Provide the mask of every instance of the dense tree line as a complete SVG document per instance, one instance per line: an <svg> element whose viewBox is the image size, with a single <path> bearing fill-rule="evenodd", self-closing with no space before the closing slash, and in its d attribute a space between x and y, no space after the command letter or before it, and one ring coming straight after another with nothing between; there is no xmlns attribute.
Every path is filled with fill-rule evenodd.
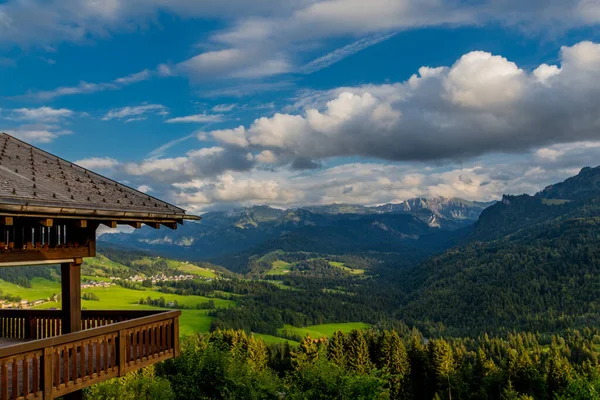
<svg viewBox="0 0 600 400"><path fill-rule="evenodd" d="M503 337L481 336L477 338L425 340L417 330L374 330L337 332L331 338L313 339L307 335L297 347L288 344L267 346L264 341L241 331L226 330L188 337L182 344L181 356L157 366L153 382L148 382L144 372L128 380L140 379L144 383L123 385L123 381L113 381L91 390L94 399L128 399L113 391L117 387L140 393L153 391L153 395L145 398L206 399L472 399L522 400L533 399L600 399L600 373L599 355L596 349L600 342L597 330L569 331L563 336L544 337L534 333L513 333Z"/></svg>

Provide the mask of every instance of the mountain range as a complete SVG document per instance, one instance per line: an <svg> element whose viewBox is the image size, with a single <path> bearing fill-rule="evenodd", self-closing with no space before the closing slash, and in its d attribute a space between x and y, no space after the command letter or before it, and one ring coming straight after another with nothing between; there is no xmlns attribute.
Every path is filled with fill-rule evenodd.
<svg viewBox="0 0 600 400"><path fill-rule="evenodd" d="M222 257L230 258L232 254L252 252L256 253L282 248L292 251L306 251L339 254L356 251L389 251L396 252L406 247L416 246L421 238L438 233L455 231L473 224L484 209L494 203L471 202L463 199L438 197L430 199L416 198L398 203L371 207L358 205L336 204L283 210L265 206L257 206L224 212L210 212L203 215L200 223L189 223L174 231L163 230L159 231L146 227L131 234L120 233L103 235L100 241L143 249L167 256L199 260L223 261Z"/></svg>

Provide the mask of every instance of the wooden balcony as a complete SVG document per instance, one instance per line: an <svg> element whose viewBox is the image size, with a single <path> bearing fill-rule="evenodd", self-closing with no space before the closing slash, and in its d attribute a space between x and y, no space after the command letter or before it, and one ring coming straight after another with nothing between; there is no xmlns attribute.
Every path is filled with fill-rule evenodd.
<svg viewBox="0 0 600 400"><path fill-rule="evenodd" d="M123 375L128 372L177 356L179 352L179 311L158 312L154 311L81 311L81 331L61 335L63 313L59 310L0 310L0 400L17 399L52 399L72 393L105 380Z"/></svg>

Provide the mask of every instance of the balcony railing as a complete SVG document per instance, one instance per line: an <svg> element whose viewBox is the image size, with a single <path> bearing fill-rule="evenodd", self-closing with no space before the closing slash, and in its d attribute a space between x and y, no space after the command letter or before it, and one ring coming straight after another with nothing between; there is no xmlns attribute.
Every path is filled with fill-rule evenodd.
<svg viewBox="0 0 600 400"><path fill-rule="evenodd" d="M158 312L154 311L82 311L82 331L61 335L61 310L0 310L0 338L25 341L0 348L0 400L37 398L52 399L103 381L178 355L179 351L179 311Z"/></svg>

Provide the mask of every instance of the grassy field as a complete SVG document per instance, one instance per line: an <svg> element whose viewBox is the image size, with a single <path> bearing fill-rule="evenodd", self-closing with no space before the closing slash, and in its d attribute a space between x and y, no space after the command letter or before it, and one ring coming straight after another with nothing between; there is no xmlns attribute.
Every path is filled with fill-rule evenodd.
<svg viewBox="0 0 600 400"><path fill-rule="evenodd" d="M157 262L161 260L166 262L169 268L176 269L189 274L194 275L205 278L211 278L213 279L217 277L214 271L204 268L198 266L189 262L185 262L169 259L157 257L145 257L134 261L133 264L143 266L150 266Z"/></svg>
<svg viewBox="0 0 600 400"><path fill-rule="evenodd" d="M257 338L259 338L263 339L266 344L283 344L287 342L288 343L293 346L295 346L299 344L299 343L295 341L282 338L275 336L265 334L261 334L253 333L252 335Z"/></svg>
<svg viewBox="0 0 600 400"><path fill-rule="evenodd" d="M32 301L50 298L50 297L61 292L60 283L36 277L31 280L32 284L32 288L25 288L12 283L0 280L0 289L5 295L8 294L15 296L19 296L24 300Z"/></svg>
<svg viewBox="0 0 600 400"><path fill-rule="evenodd" d="M120 263L114 262L101 254L98 254L96 257L87 259L85 260L84 265L88 266L94 270L94 276L110 276L110 273L107 273L106 270L111 271L126 271L130 268Z"/></svg>
<svg viewBox="0 0 600 400"><path fill-rule="evenodd" d="M124 310L161 309L156 307L138 304L140 299L150 297L154 299L162 297L167 301L176 301L180 304L193 308L198 304L213 300L217 307L232 307L236 305L235 301L198 296L184 296L172 294L167 294L151 290L142 291L123 288L119 286L112 286L108 288L83 289L82 293L93 293L100 297L99 301L82 300L82 308L92 310ZM46 299L61 292L60 283L46 280L42 278L33 278L32 283L32 288L25 288L0 280L0 289L6 294L17 295L30 301L41 299ZM208 310L199 310L191 309L182 311L180 322L180 331L182 335L186 335L198 332L208 332L213 318L208 315ZM34 308L41 309L61 308L61 304L56 302L47 302ZM95 277L85 277L92 279L98 279Z"/></svg>
<svg viewBox="0 0 600 400"><path fill-rule="evenodd" d="M266 275L280 275L289 273L291 267L293 265L289 263L281 260L277 260L272 263L272 269L267 272Z"/></svg>
<svg viewBox="0 0 600 400"><path fill-rule="evenodd" d="M286 333L296 335L303 337L309 335L314 338L331 337L335 331L340 331L347 333L355 329L361 330L362 329L367 329L371 326L368 324L358 322L360 323L345 323L329 324L315 325L302 328L298 328L291 325L285 325L284 328L279 330L278 334L283 336Z"/></svg>
<svg viewBox="0 0 600 400"><path fill-rule="evenodd" d="M259 259L259 261L271 262L272 268L265 273L266 276L281 275L287 274L296 263L290 263L279 259L279 256L286 254L282 251L278 250L273 252L268 253ZM364 275L366 270L360 269L353 269L346 266L344 262L330 261L325 258L314 258L307 260L310 261L322 260L328 262L332 267L339 268L353 275Z"/></svg>
<svg viewBox="0 0 600 400"><path fill-rule="evenodd" d="M366 270L360 269L352 269L346 266L343 262L329 261L329 264L334 267L339 268L340 268L351 274L356 275L364 275L365 271Z"/></svg>

